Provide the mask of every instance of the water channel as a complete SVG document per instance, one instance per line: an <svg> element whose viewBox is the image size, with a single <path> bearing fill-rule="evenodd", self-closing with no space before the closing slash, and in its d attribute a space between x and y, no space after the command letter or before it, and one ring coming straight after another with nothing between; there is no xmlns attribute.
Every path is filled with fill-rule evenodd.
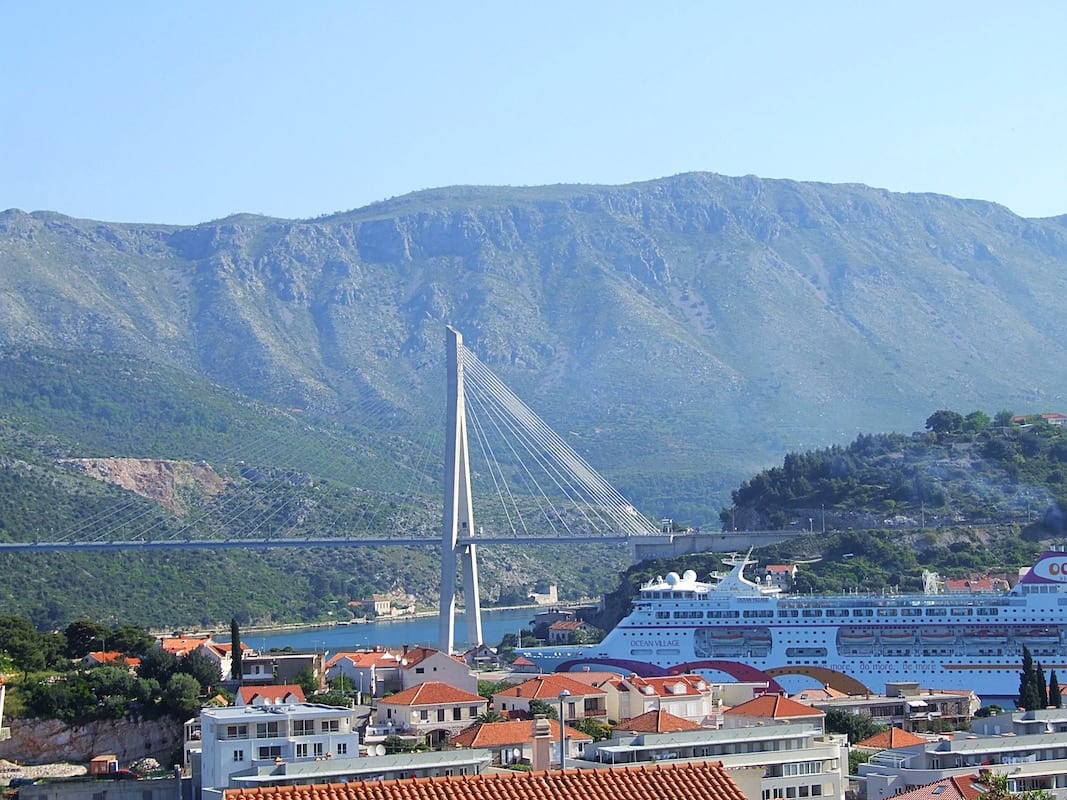
<svg viewBox="0 0 1067 800"><path fill-rule="evenodd" d="M327 651L331 653L382 646L392 648L423 645L433 647L438 647L438 617L435 615L337 626L242 632L241 637L245 645L261 652L289 647L298 651ZM537 609L532 607L482 611L483 638L489 646L496 647L506 633L518 634L521 628L529 628ZM464 640L466 632L464 614L458 613L455 622L455 649L461 652L471 647ZM220 641L229 641L226 634L216 637Z"/></svg>

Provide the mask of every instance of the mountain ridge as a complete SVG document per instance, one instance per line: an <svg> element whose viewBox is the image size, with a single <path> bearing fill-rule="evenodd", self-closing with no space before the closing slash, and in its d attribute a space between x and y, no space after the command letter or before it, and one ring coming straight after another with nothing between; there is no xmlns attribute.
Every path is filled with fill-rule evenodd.
<svg viewBox="0 0 1067 800"><path fill-rule="evenodd" d="M584 455L615 480L638 488L650 472L683 478L699 474L713 497L723 498L742 478L793 449L846 440L859 431L900 429L938 407L1009 407L1032 412L1063 403L1067 324L1059 312L1067 265L1067 216L1029 221L996 204L927 193L901 194L855 184L825 184L697 172L620 186L453 187L425 190L307 221L240 214L187 227L78 220L51 212L0 212L0 347L28 344L137 352L276 405L412 431L423 428L441 384L443 324L459 327L468 345L557 429L573 430Z"/></svg>

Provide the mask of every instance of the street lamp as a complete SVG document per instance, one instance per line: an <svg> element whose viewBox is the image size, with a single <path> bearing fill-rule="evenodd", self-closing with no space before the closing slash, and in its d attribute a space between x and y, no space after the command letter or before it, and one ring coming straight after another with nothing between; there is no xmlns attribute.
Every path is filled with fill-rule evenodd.
<svg viewBox="0 0 1067 800"><path fill-rule="evenodd" d="M565 767L565 717L564 708L565 702L571 693L565 687L559 694L558 698L560 705L560 764L561 772Z"/></svg>

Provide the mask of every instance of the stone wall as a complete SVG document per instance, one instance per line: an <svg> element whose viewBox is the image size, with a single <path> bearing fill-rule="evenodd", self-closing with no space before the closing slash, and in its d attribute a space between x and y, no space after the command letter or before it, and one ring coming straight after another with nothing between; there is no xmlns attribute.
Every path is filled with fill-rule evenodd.
<svg viewBox="0 0 1067 800"><path fill-rule="evenodd" d="M127 721L101 721L73 726L54 720L34 720L10 719L11 738L0 743L0 758L25 764L40 764L59 761L88 762L93 756L103 754L116 754L122 767L139 758L152 756L168 767L174 751L182 745L183 725L166 718L159 720L135 722Z"/></svg>

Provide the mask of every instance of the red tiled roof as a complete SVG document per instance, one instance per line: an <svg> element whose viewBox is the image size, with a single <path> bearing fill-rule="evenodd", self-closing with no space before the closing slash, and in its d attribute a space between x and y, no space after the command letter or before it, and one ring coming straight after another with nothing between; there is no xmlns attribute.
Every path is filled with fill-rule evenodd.
<svg viewBox="0 0 1067 800"><path fill-rule="evenodd" d="M488 723L478 723L466 729L449 740L449 745L473 748L488 748L522 744L532 742L534 738L535 719ZM593 737L569 726L567 732L568 738L577 741L591 741ZM552 741L558 742L560 738L559 721L548 719Z"/></svg>
<svg viewBox="0 0 1067 800"><path fill-rule="evenodd" d="M164 650L180 657L200 647L200 646L211 642L211 636L196 636L192 637L178 636L169 636L160 638L159 643Z"/></svg>
<svg viewBox="0 0 1067 800"><path fill-rule="evenodd" d="M617 684L621 677L619 673L594 671L589 670L587 671L571 672L566 674L568 678L593 687L599 687L609 684Z"/></svg>
<svg viewBox="0 0 1067 800"><path fill-rule="evenodd" d="M977 800L984 792L985 787L981 786L977 775L951 776L920 787L894 795L894 799L899 798L907 798L907 800Z"/></svg>
<svg viewBox="0 0 1067 800"><path fill-rule="evenodd" d="M513 666L534 666L533 662L523 656L519 656L512 662Z"/></svg>
<svg viewBox="0 0 1067 800"><path fill-rule="evenodd" d="M306 701L302 688L297 684L287 685L243 686L239 688L238 695L244 705L252 705L257 698L272 704L278 704L284 702L298 702L302 703Z"/></svg>
<svg viewBox="0 0 1067 800"><path fill-rule="evenodd" d="M342 784L325 784L226 789L223 800L388 800L587 800L645 800L649 798L698 797L704 800L747 800L720 762L660 762L658 763L596 770L576 769L372 781L358 781Z"/></svg>
<svg viewBox="0 0 1067 800"><path fill-rule="evenodd" d="M805 689L792 695L791 698L807 704L812 702L847 696L845 692L833 688L829 686L825 686L821 688Z"/></svg>
<svg viewBox="0 0 1067 800"><path fill-rule="evenodd" d="M549 630L562 631L575 631L587 626L585 622L581 620L560 620L553 623L549 626Z"/></svg>
<svg viewBox="0 0 1067 800"><path fill-rule="evenodd" d="M773 573L780 573L791 572L795 569L795 565L768 565L765 569L766 572Z"/></svg>
<svg viewBox="0 0 1067 800"><path fill-rule="evenodd" d="M657 696L665 698L685 696L698 696L711 690L703 676L692 674L675 676L645 677L631 675L625 679L620 687L624 691L629 687L646 696Z"/></svg>
<svg viewBox="0 0 1067 800"><path fill-rule="evenodd" d="M565 688L571 695L584 696L602 694L606 694L604 690L599 688L590 686L558 673L553 673L538 676L503 691L496 693L498 696L531 699L538 699L550 701L558 700L560 694Z"/></svg>
<svg viewBox="0 0 1067 800"><path fill-rule="evenodd" d="M777 694L764 694L735 707L726 710L723 714L730 715L784 719L800 717L824 717L824 712Z"/></svg>
<svg viewBox="0 0 1067 800"><path fill-rule="evenodd" d="M891 727L890 729L876 734L856 743L857 747L886 749L909 746L919 744L925 744L927 740L897 727Z"/></svg>
<svg viewBox="0 0 1067 800"><path fill-rule="evenodd" d="M445 683L434 681L428 681L397 693L381 700L380 704L411 706L465 703L487 703L486 699L478 695L467 692Z"/></svg>
<svg viewBox="0 0 1067 800"><path fill-rule="evenodd" d="M614 730L621 731L631 731L637 733L667 733L679 731L699 730L701 726L689 720L674 715L662 709L654 709L625 721L616 726Z"/></svg>
<svg viewBox="0 0 1067 800"><path fill-rule="evenodd" d="M353 651L351 652L339 652L332 656L326 663L326 669L330 669L339 662L346 659L352 662L354 666L366 668L372 666L378 667L387 666L394 667L399 664L399 656L395 653L388 651Z"/></svg>

